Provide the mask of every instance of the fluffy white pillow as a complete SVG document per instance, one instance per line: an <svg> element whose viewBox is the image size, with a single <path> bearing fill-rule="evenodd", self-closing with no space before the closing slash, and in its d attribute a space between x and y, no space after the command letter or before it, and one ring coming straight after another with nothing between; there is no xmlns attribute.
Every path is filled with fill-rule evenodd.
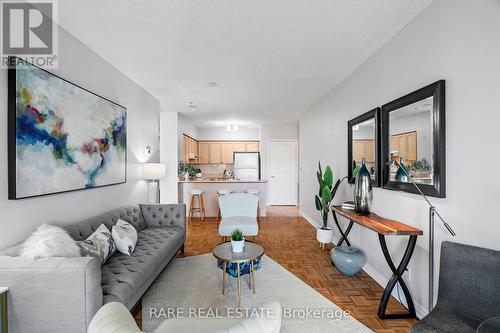
<svg viewBox="0 0 500 333"><path fill-rule="evenodd" d="M137 241L137 232L135 228L129 223L123 220L119 219L116 224L112 228L112 236L116 246L117 250L126 255L131 255L135 248Z"/></svg>
<svg viewBox="0 0 500 333"><path fill-rule="evenodd" d="M21 256L28 257L34 260L39 258L48 257L80 257L80 249L76 243L66 231L59 227L42 223L23 244L19 254Z"/></svg>

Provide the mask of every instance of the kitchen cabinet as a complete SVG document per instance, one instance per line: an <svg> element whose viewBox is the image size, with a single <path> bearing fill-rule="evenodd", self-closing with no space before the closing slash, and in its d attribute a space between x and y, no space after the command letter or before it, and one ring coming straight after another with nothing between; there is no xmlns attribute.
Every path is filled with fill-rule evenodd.
<svg viewBox="0 0 500 333"><path fill-rule="evenodd" d="M353 148L352 157L356 163L361 163L363 157L367 163L375 163L375 145L374 140L353 140Z"/></svg>
<svg viewBox="0 0 500 333"><path fill-rule="evenodd" d="M198 141L186 135L184 135L184 161L187 163L197 163L198 161Z"/></svg>
<svg viewBox="0 0 500 333"><path fill-rule="evenodd" d="M209 143L207 142L199 142L198 145L198 163L203 164L210 163L210 150Z"/></svg>
<svg viewBox="0 0 500 333"><path fill-rule="evenodd" d="M191 163L195 163L198 162L198 141L191 139L189 143L189 155Z"/></svg>
<svg viewBox="0 0 500 333"><path fill-rule="evenodd" d="M209 142L209 154L210 158L209 159L209 163L222 163L221 148L221 143L219 142Z"/></svg>
<svg viewBox="0 0 500 333"><path fill-rule="evenodd" d="M183 139L184 140L183 144L184 150L183 155L183 159L186 163L195 164L230 164L234 163L234 152L259 152L260 145L260 141L212 141L196 140L187 135L184 134Z"/></svg>
<svg viewBox="0 0 500 333"><path fill-rule="evenodd" d="M417 132L408 132L399 134L391 135L390 142L390 148L392 159L395 159L399 161L399 158L403 158L409 162L417 160Z"/></svg>
<svg viewBox="0 0 500 333"><path fill-rule="evenodd" d="M230 142L224 142L222 143L221 144L221 159L222 163L227 164L231 164L233 163L234 143Z"/></svg>
<svg viewBox="0 0 500 333"><path fill-rule="evenodd" d="M259 152L259 142L246 142L246 152Z"/></svg>

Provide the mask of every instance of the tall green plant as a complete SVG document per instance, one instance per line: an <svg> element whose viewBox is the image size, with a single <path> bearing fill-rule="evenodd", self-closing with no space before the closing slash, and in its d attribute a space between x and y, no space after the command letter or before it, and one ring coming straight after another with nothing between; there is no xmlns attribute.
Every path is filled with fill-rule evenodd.
<svg viewBox="0 0 500 333"><path fill-rule="evenodd" d="M333 199L339 186L343 179L341 181L340 179L333 183L333 172L330 166L327 165L323 174L322 169L321 164L322 163L318 162L318 170L316 174L319 185L319 191L317 195L315 195L315 201L316 209L321 212L323 221L323 225L321 229L328 229L328 215L330 210L330 206Z"/></svg>

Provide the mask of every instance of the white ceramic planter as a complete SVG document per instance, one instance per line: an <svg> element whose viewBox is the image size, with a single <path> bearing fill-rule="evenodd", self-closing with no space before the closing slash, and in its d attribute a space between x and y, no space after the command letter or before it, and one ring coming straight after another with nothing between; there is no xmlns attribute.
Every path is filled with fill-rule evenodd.
<svg viewBox="0 0 500 333"><path fill-rule="evenodd" d="M232 251L235 253L240 253L242 252L244 248L244 244L245 240L244 239L240 241L235 241L231 240Z"/></svg>
<svg viewBox="0 0 500 333"><path fill-rule="evenodd" d="M317 228L317 239L319 243L326 244L331 243L333 239L333 230L329 229L323 229Z"/></svg>

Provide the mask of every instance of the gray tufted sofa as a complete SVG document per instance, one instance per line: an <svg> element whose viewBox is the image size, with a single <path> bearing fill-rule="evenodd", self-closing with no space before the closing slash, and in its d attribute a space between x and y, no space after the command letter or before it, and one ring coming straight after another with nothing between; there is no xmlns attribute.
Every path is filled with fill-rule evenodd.
<svg viewBox="0 0 500 333"><path fill-rule="evenodd" d="M138 232L138 242L132 256L116 253L101 267L96 259L88 257L74 258L44 258L33 261L14 256L20 245L0 251L0 285L9 287L8 301L9 305L9 332L61 332L84 333L94 315L103 304L118 301L131 309L137 304L144 293L179 250L183 252L186 235L186 206L181 204L145 205L123 207L84 221L64 227L73 238L78 241L86 239L103 223L110 229L120 218L132 224Z"/></svg>

